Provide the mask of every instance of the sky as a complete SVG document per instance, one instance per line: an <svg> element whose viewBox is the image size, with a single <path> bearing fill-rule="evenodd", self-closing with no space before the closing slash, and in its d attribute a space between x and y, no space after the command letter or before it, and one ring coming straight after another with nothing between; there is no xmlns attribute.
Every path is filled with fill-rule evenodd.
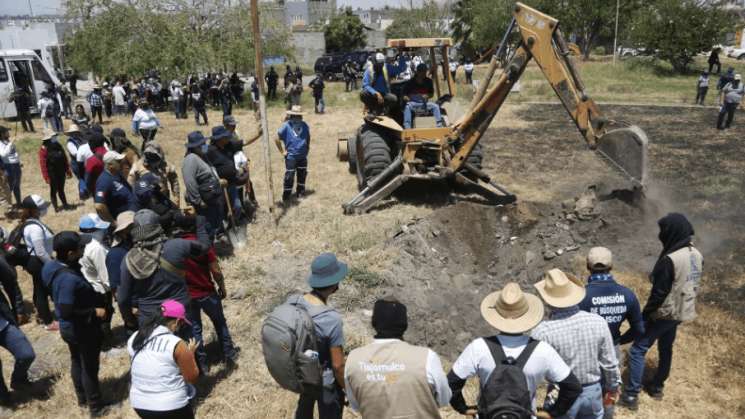
<svg viewBox="0 0 745 419"><path fill-rule="evenodd" d="M29 14L29 2L35 15L44 14L56 14L62 12L61 4L63 0L0 0L0 15L25 15ZM410 0L337 0L337 5L340 7L350 6L354 8L360 7L363 8L371 8L369 7L381 8L387 5L392 7L409 6ZM415 6L421 5L422 0L412 0Z"/></svg>

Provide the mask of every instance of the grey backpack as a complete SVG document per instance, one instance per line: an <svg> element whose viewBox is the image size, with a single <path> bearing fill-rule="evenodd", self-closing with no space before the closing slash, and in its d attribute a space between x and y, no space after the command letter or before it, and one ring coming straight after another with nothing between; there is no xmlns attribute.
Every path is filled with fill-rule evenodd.
<svg viewBox="0 0 745 419"><path fill-rule="evenodd" d="M322 369L317 354L318 350L315 329L312 316L320 314L331 309L326 305L311 309L311 314L300 302L302 295L293 295L284 303L275 308L264 321L261 332L263 353L268 370L277 383L282 387L296 393L306 393L319 390L322 386ZM315 352L315 356L309 357L305 353L308 349Z"/></svg>

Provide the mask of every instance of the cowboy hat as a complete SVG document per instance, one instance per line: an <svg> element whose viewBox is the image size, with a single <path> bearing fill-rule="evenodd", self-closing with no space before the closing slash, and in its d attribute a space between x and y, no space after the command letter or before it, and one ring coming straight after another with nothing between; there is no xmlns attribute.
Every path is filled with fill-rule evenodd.
<svg viewBox="0 0 745 419"><path fill-rule="evenodd" d="M491 326L504 333L523 333L534 328L544 317L544 307L539 298L531 294L524 293L516 282L508 282L502 290L491 293L484 298L481 303L481 315Z"/></svg>
<svg viewBox="0 0 745 419"><path fill-rule="evenodd" d="M42 141L45 141L54 138L57 134L57 133L51 130L44 130L42 138Z"/></svg>
<svg viewBox="0 0 745 419"><path fill-rule="evenodd" d="M66 134L80 133L80 129L79 126L73 123L72 123L69 128L65 131L65 135Z"/></svg>
<svg viewBox="0 0 745 419"><path fill-rule="evenodd" d="M584 298L586 293L584 287L579 284L578 281L572 279L559 269L552 269L545 273L543 279L534 285L544 302L550 306L556 308L567 308L579 304Z"/></svg>
<svg viewBox="0 0 745 419"><path fill-rule="evenodd" d="M300 116L304 115L304 111L303 113L302 110L301 106L297 105L293 105L290 110L288 110L286 111L286 115L290 115L291 116L293 115Z"/></svg>

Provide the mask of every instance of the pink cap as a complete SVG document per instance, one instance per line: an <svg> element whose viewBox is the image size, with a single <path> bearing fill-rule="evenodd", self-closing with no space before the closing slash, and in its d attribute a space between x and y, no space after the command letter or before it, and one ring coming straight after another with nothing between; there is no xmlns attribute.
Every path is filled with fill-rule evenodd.
<svg viewBox="0 0 745 419"><path fill-rule="evenodd" d="M179 302L175 300L165 300L161 305L162 316L170 318L174 318L182 320L186 323L191 326L192 323L186 319L185 310L184 306Z"/></svg>

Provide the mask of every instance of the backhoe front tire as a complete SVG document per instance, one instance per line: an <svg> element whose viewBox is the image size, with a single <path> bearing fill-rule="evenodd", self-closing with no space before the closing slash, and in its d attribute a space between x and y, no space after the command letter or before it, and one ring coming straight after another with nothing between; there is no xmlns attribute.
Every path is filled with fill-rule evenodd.
<svg viewBox="0 0 745 419"><path fill-rule="evenodd" d="M358 146L357 150L362 152L362 156L357 156L359 163L357 169L360 190L365 188L371 180L384 171L392 162L392 160L390 148L385 140L379 133L374 130L367 129L362 131L359 138L361 142Z"/></svg>

